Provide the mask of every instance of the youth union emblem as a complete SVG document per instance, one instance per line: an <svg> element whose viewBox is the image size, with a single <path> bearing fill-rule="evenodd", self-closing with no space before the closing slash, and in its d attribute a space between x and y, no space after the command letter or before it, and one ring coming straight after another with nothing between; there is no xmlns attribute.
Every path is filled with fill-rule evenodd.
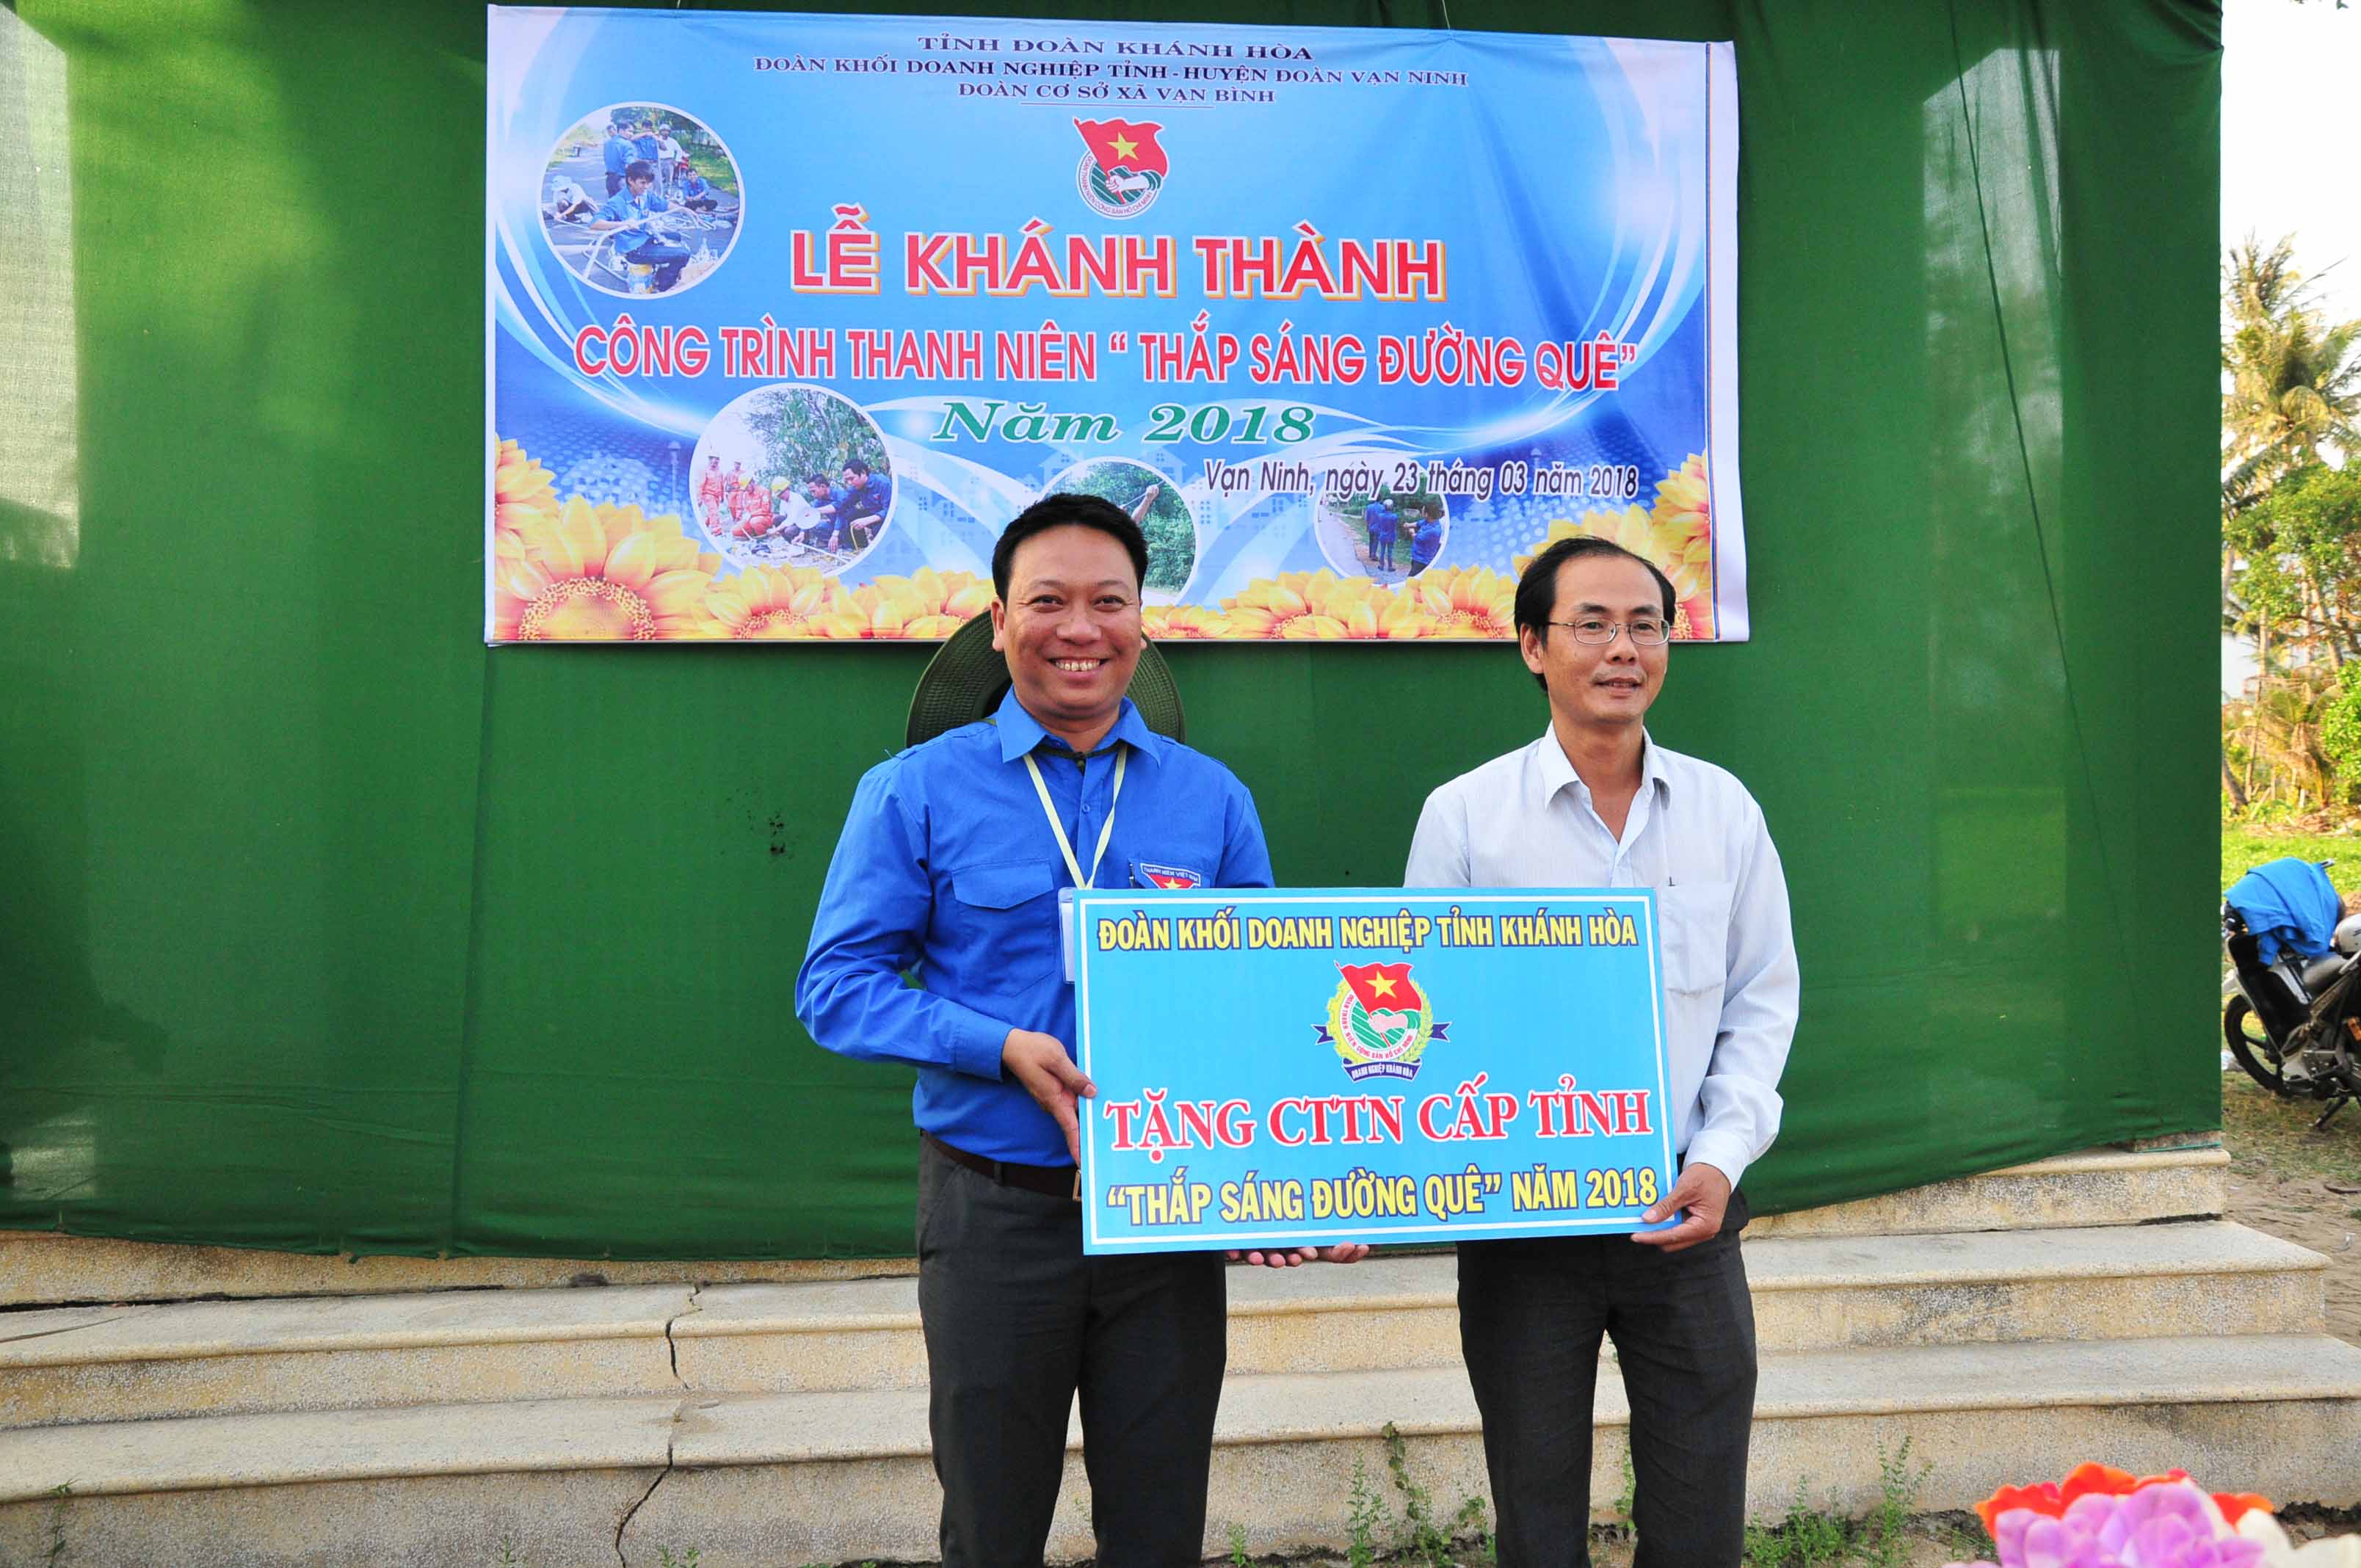
<svg viewBox="0 0 2361 1568"><path fill-rule="evenodd" d="M1413 1078L1427 1045L1446 1039L1447 1024L1435 1022L1429 999L1411 976L1410 962L1338 965L1341 981L1330 1003L1326 1025L1315 1026L1320 1043L1331 1045L1343 1060L1347 1076L1356 1081L1374 1077Z"/></svg>
<svg viewBox="0 0 2361 1568"><path fill-rule="evenodd" d="M1090 209L1107 218L1128 219L1141 215L1152 206L1169 172L1169 160L1158 139L1161 125L1121 120L1089 121L1077 119L1073 122L1087 148L1076 170L1077 191Z"/></svg>

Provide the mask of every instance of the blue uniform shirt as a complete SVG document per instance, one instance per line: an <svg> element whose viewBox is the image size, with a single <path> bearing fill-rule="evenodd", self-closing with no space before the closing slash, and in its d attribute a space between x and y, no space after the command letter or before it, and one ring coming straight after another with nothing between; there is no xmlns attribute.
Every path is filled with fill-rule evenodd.
<svg viewBox="0 0 2361 1568"><path fill-rule="evenodd" d="M681 177L679 193L683 199L695 199L709 193L711 188L702 176L692 170Z"/></svg>
<svg viewBox="0 0 2361 1568"><path fill-rule="evenodd" d="M1431 562L1439 551L1442 541L1442 529L1439 521L1428 519L1419 522L1412 544L1411 555L1414 563Z"/></svg>
<svg viewBox="0 0 2361 1568"><path fill-rule="evenodd" d="M1061 958L1059 889L1071 883L1022 759L1031 751L1085 874L1109 809L1118 740L1131 748L1111 839L1093 886L1152 886L1147 867L1193 874L1202 886L1269 887L1273 876L1251 795L1224 765L1151 730L1128 699L1102 747L1082 759L1045 732L1011 693L992 718L952 730L873 767L858 784L824 887L796 990L796 1014L821 1046L856 1058L905 1061L918 1066L913 1116L919 1128L976 1156L1049 1167L1071 1163L1061 1131L1016 1080L1001 1077L1001 1048L1012 1026L1049 1033L1074 1050L1075 999Z"/></svg>
<svg viewBox="0 0 2361 1568"><path fill-rule="evenodd" d="M840 505L837 515L849 522L856 518L873 515L882 521L891 506L890 486L880 474L873 472L861 486L839 492Z"/></svg>
<svg viewBox="0 0 2361 1568"><path fill-rule="evenodd" d="M633 144L622 136L609 136L603 144L604 169L607 173L621 176L635 155Z"/></svg>
<svg viewBox="0 0 2361 1568"><path fill-rule="evenodd" d="M1396 524L1396 513L1381 504L1373 503L1365 509L1365 521L1367 532L1375 535L1391 530Z"/></svg>
<svg viewBox="0 0 2361 1568"><path fill-rule="evenodd" d="M651 191L635 197L627 186L606 199L597 211L596 222L628 223L646 218L652 214L669 210L669 204ZM618 239L618 248L627 255L647 243L647 236L643 234L639 236L625 235Z"/></svg>

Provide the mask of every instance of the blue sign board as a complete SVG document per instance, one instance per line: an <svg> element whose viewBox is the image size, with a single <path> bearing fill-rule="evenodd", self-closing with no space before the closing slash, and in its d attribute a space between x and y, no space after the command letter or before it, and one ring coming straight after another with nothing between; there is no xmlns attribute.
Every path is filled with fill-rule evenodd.
<svg viewBox="0 0 2361 1568"><path fill-rule="evenodd" d="M1651 889L1086 891L1077 894L1070 937L1077 1003L1077 1058L1099 1092L1082 1105L1085 1252L1187 1250L1631 1232L1673 1180L1672 1108L1666 1103L1658 938Z"/></svg>

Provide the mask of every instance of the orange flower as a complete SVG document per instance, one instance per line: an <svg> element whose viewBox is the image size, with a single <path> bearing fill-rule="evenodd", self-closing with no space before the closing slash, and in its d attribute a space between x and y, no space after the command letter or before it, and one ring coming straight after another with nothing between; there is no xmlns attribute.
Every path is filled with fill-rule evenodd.
<svg viewBox="0 0 2361 1568"><path fill-rule="evenodd" d="M811 621L815 633L826 637L884 640L939 641L949 637L975 614L988 608L993 596L990 583L963 571L939 572L929 566L908 577L888 575L850 590L840 587L830 607Z"/></svg>
<svg viewBox="0 0 2361 1568"><path fill-rule="evenodd" d="M1635 504L1618 510L1592 511L1578 521L1554 520L1546 535L1513 563L1520 575L1543 548L1563 537L1586 536L1603 538L1651 562L1673 582L1676 598L1674 635L1680 640L1708 640L1713 636L1712 551L1710 505L1706 460L1693 453L1679 468L1669 470L1658 486L1653 510L1643 510Z"/></svg>
<svg viewBox="0 0 2361 1568"><path fill-rule="evenodd" d="M1219 612L1191 605L1145 606L1141 611L1143 630L1149 639L1158 641L1219 640L1229 636L1226 621Z"/></svg>
<svg viewBox="0 0 2361 1568"><path fill-rule="evenodd" d="M495 529L493 572L495 641L639 641L696 639L723 634L703 607L719 557L699 552L672 514L646 520L637 506L595 505L577 496L552 513L525 511L517 529Z"/></svg>
<svg viewBox="0 0 2361 1568"><path fill-rule="evenodd" d="M821 636L811 622L832 608L838 590L837 583L816 568L793 566L756 566L713 586L706 595L705 609L724 628L722 634L736 639L802 639Z"/></svg>
<svg viewBox="0 0 2361 1568"><path fill-rule="evenodd" d="M1275 579L1255 579L1241 594L1223 600L1224 615L1234 637L1245 639L1280 639L1288 636L1287 627L1293 621L1315 615L1314 596L1323 600L1337 580L1333 572L1323 569L1317 574L1282 573Z"/></svg>
<svg viewBox="0 0 2361 1568"><path fill-rule="evenodd" d="M494 480L496 528L514 530L522 528L529 518L541 518L554 525L559 512L552 472L537 460L530 458L514 440L501 440L499 444Z"/></svg>
<svg viewBox="0 0 2361 1568"><path fill-rule="evenodd" d="M1455 639L1513 640L1515 636L1513 607L1515 585L1514 580L1488 567L1433 568L1401 586L1400 596L1411 600L1425 618L1424 636Z"/></svg>

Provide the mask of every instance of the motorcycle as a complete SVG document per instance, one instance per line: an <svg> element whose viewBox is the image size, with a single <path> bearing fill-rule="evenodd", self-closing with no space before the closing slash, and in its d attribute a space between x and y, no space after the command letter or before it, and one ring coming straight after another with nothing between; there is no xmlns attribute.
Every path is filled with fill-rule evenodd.
<svg viewBox="0 0 2361 1568"><path fill-rule="evenodd" d="M2361 1097L2361 1067L2354 1054L2361 1048L2361 913L2345 916L2334 927L2330 953L2312 959L2285 948L2267 965L2260 957L2259 938L2249 930L2245 917L2225 899L2221 908L2223 942L2232 966L2223 1018L2224 1041L2230 1055L2252 1079L2277 1096L2326 1102L2313 1129L2322 1129L2346 1104Z"/></svg>

